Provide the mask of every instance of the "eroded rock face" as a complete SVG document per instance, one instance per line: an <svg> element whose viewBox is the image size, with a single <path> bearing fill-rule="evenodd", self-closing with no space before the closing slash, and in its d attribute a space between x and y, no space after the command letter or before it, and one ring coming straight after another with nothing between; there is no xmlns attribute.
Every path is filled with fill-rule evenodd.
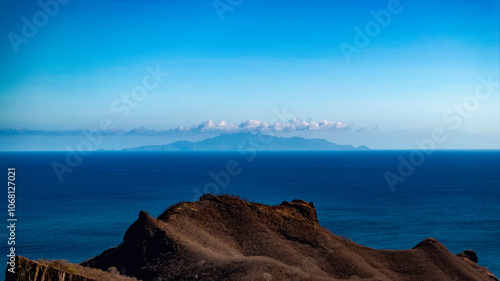
<svg viewBox="0 0 500 281"><path fill-rule="evenodd" d="M145 280L342 280L350 279L369 280L499 280L488 271L475 263L472 253L466 251L456 256L447 250L444 245L432 238L426 239L412 249L399 251L375 250L346 240L321 227L313 204L299 199L273 206L247 202L238 197L205 195L196 202L179 203L170 207L157 219L142 211L138 218L126 232L123 243L81 264L105 270L110 267L115 267L126 274Z"/></svg>
<svg viewBox="0 0 500 281"><path fill-rule="evenodd" d="M314 205L300 199L274 206L248 202L238 197L205 195L197 202L178 203L170 207L157 219L142 211L125 234L123 244L105 251L99 256L86 261L82 265L104 270L115 267L122 273L144 280L386 280L498 280L491 272L477 264L477 256L471 249L454 256L444 245L432 238L425 239L412 249L397 251L371 249L341 238L322 228L318 221ZM21 257L16 257L16 274L6 273L6 281L91 281L112 280L104 271L97 280L67 272ZM119 280L130 280L124 277Z"/></svg>
<svg viewBox="0 0 500 281"><path fill-rule="evenodd" d="M23 257L17 256L16 261L15 273L9 272L11 271L6 271L6 281L100 281L98 280L92 279L58 270L28 259Z"/></svg>
<svg viewBox="0 0 500 281"><path fill-rule="evenodd" d="M463 252L456 255L459 257L465 258L475 263L478 263L478 258L476 254L473 250L467 250Z"/></svg>

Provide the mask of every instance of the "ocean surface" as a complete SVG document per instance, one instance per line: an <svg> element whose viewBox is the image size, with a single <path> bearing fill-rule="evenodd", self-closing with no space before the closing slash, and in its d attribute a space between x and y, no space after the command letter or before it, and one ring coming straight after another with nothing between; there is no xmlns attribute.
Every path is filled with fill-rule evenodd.
<svg viewBox="0 0 500 281"><path fill-rule="evenodd" d="M64 175L60 183L51 165L56 162L66 165L67 152L0 152L0 161L6 183L8 167L16 167L16 254L33 259L66 259L72 262L80 262L120 243L126 230L138 217L139 210L144 210L157 217L169 206L180 201L194 201L204 192L236 194L253 201L274 205L286 200L301 199L315 203L320 223L337 235L349 237L355 242L378 249L409 249L428 237L436 238L455 254L471 248L477 253L480 265L488 267L494 274L500 275L500 151L437 151L421 160L418 165L398 171L402 159L409 159L410 151L357 151L351 152L258 152L254 155L235 152L192 152L188 153L164 152L94 152L81 158L81 162ZM387 171L402 177L406 181L397 183L392 191L383 175ZM0 248L6 261L8 232L6 226L0 228ZM7 188L4 189L4 224L7 225ZM227 171L228 162L239 167L231 175ZM0 271L3 276L4 266Z"/></svg>

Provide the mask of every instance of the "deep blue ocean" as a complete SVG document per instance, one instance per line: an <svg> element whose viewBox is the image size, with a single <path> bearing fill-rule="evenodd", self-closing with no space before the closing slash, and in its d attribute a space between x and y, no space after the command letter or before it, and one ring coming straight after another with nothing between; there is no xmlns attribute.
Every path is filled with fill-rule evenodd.
<svg viewBox="0 0 500 281"><path fill-rule="evenodd" d="M51 165L55 160L65 165L67 152L0 152L0 161L6 183L8 167L16 167L16 254L31 258L66 259L72 262L80 262L120 243L126 230L137 218L140 210L144 210L157 217L169 206L177 202L197 199L209 184L207 191L239 195L253 201L274 205L286 200L301 199L315 203L320 223L337 235L350 237L355 242L378 249L405 249L413 247L425 238L434 237L455 254L471 248L477 253L480 265L486 266L495 274L500 276L500 151L437 151L428 157L391 192L383 173L389 171L398 176L399 155L406 159L412 151L358 151L354 152L257 152L254 158L235 152L94 152L82 158L81 163L70 172L64 174L62 183L58 180ZM0 233L0 248L6 261L8 232L5 225ZM239 174L231 175L227 172L227 163L238 166ZM4 196L4 224L7 225L7 187ZM210 171L219 176L218 184L210 175Z"/></svg>

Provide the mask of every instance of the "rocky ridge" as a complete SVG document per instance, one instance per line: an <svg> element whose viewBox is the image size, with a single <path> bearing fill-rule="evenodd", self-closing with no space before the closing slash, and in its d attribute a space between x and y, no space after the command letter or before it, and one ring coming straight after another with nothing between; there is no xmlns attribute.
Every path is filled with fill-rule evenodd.
<svg viewBox="0 0 500 281"><path fill-rule="evenodd" d="M126 275L146 281L153 280L309 280L403 280L407 281L428 280L484 280L499 281L491 272L477 264L478 258L474 251L468 250L456 255L448 251L444 245L432 238L425 239L409 250L377 250L363 246L335 235L319 224L314 204L299 199L273 206L249 202L236 196L217 196L206 194L196 202L184 202L173 205L157 218L141 210L138 218L128 229L121 244L105 251L100 255L83 262L82 266L108 271L113 268ZM47 269L21 259L20 271L26 279L6 279L13 280L75 281L92 281L92 279L75 279L76 277L56 277L47 273ZM43 279L38 278L42 272Z"/></svg>

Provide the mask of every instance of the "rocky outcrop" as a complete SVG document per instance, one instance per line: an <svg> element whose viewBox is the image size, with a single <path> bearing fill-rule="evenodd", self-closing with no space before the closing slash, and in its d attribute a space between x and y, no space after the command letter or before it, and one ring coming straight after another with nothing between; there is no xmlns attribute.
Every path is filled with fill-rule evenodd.
<svg viewBox="0 0 500 281"><path fill-rule="evenodd" d="M11 273L10 271L6 271L6 281L98 281L100 280L91 279L78 275L66 272L62 270L45 265L29 259L23 257L17 256L16 261L15 273Z"/></svg>
<svg viewBox="0 0 500 281"><path fill-rule="evenodd" d="M491 272L477 264L478 258L474 251L468 250L456 255L448 251L444 245L432 238L425 239L409 250L377 250L365 247L337 236L322 227L319 223L314 205L302 200L295 200L274 206L248 202L238 197L228 196L217 196L206 194L197 202L186 202L173 205L156 219L141 210L138 218L130 227L125 234L123 243L79 265L59 261L37 262L21 257L16 257L16 274L6 271L6 281L86 281L137 280L119 274L117 269L124 274L144 280L254 280L406 280L410 281L425 280L498 280Z"/></svg>
<svg viewBox="0 0 500 281"><path fill-rule="evenodd" d="M346 280L354 279L361 280L499 280L486 269L477 264L477 257L473 251L466 251L456 256L447 250L445 246L431 238L423 240L411 250L375 250L341 238L320 226L313 203L295 200L274 206L248 202L237 197L205 195L196 202L186 202L173 205L156 219L145 212L140 212L139 217L125 233L123 244L105 251L99 256L86 261L82 265L104 270L114 266L126 274L144 280Z"/></svg>
<svg viewBox="0 0 500 281"><path fill-rule="evenodd" d="M478 263L478 258L476 254L473 250L467 250L463 252L456 255L459 257L465 258L475 263Z"/></svg>
<svg viewBox="0 0 500 281"><path fill-rule="evenodd" d="M121 275L116 268L110 268L109 271L104 271L93 268L84 267L78 264L74 264L64 260L57 260L53 261L47 260L34 261L20 256L16 256L15 263L14 272L10 272L11 266L7 268L5 280L10 281L137 281L137 279Z"/></svg>

